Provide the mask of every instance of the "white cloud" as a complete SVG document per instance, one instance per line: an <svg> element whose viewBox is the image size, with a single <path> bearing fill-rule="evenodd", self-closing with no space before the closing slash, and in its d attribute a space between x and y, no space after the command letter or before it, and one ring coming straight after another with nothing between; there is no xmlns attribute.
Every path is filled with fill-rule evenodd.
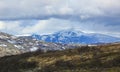
<svg viewBox="0 0 120 72"><path fill-rule="evenodd" d="M107 34L113 36L117 36L117 38L120 34L119 32L120 30L119 28L120 26L112 26L114 25L105 26L107 25L103 23L99 23L98 25L98 22L90 21L91 22L87 21L85 22L73 21L60 19L50 18L52 19L44 20L37 20L36 22L34 21L28 21L24 22L22 21L0 21L0 31L2 31L13 34L31 34L35 33L40 34L48 34L56 32L61 30L74 28L75 29L88 33L98 33Z"/></svg>
<svg viewBox="0 0 120 72"><path fill-rule="evenodd" d="M24 34L27 33L32 33L45 34L51 33L61 30L71 28L71 25L74 23L68 20L54 19L52 18L48 20L39 20L36 24L29 26L29 25L23 29L21 33L23 34L24 32Z"/></svg>
<svg viewBox="0 0 120 72"><path fill-rule="evenodd" d="M44 20L38 20L37 22L31 21L30 20L27 24L27 22L24 23L23 21L6 21L8 22L4 21L0 21L1 28L0 29L2 31L13 34L33 34L31 33L46 34L56 32L61 30L68 29L72 28L76 22L72 21L59 19L51 18L52 19ZM29 23L30 21L31 23L30 25Z"/></svg>
<svg viewBox="0 0 120 72"><path fill-rule="evenodd" d="M5 27L4 22L0 22L0 29L4 29Z"/></svg>
<svg viewBox="0 0 120 72"><path fill-rule="evenodd" d="M46 23L47 25L46 20L40 20L42 21L38 21L36 24L29 26L29 25L25 27L22 31L22 33L37 33L45 28L46 28Z"/></svg>
<svg viewBox="0 0 120 72"><path fill-rule="evenodd" d="M113 15L117 14L120 14L120 0L18 0L20 1L16 0L1 0L0 3L0 19L10 19L14 18L13 19L19 18L23 19L21 18L40 18L42 16L53 16L54 18L54 15L59 15L57 16L64 15L70 15L75 16L73 15L77 16L76 15L82 16L85 15L86 17L86 15L90 16L103 15L110 14L108 15L113 14Z"/></svg>
<svg viewBox="0 0 120 72"><path fill-rule="evenodd" d="M13 34L15 34L19 33L22 29L22 27L21 27L19 22L17 21L9 21L11 22L7 21L8 22L4 21L0 21L0 29L1 31Z"/></svg>
<svg viewBox="0 0 120 72"><path fill-rule="evenodd" d="M17 34L36 33L43 34L50 33L64 29L68 29L74 27L72 28L77 28L81 30L81 31L90 32L97 32L109 34L114 32L114 35L118 35L120 30L120 25L117 25L118 24L120 23L119 19L120 19L119 14L120 16L120 0L18 0L0 0L0 31L9 32L7 33ZM21 19L21 22L20 20L12 21L12 19ZM32 20L36 19L36 18L40 20L32 21ZM1 21L3 20L7 20L9 19L11 21ZM29 19L31 20L26 20ZM116 24L117 26L115 26ZM109 26L106 26L107 25Z"/></svg>

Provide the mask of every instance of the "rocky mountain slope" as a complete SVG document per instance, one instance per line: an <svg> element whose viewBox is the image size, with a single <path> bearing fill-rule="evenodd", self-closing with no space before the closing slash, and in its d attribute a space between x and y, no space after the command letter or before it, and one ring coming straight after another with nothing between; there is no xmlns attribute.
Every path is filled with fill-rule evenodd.
<svg viewBox="0 0 120 72"><path fill-rule="evenodd" d="M41 50L45 52L49 50L63 50L67 48L74 48L74 46L72 45L68 45L57 43L49 43L37 40L31 37L27 37L25 36L19 37L7 34L7 33L0 32L0 51L1 55L0 56L9 55L23 53L32 51Z"/></svg>
<svg viewBox="0 0 120 72"><path fill-rule="evenodd" d="M21 51L17 50L19 49L14 48L10 48L0 47L0 57L11 55L21 54Z"/></svg>
<svg viewBox="0 0 120 72"><path fill-rule="evenodd" d="M14 55L22 53L19 49L15 48L13 44L9 43L9 40L12 38L14 38L14 36L4 33L0 32L0 57L1 57L9 55Z"/></svg>
<svg viewBox="0 0 120 72"><path fill-rule="evenodd" d="M11 55L18 54L22 53L35 51L40 50L42 50L44 52L51 51L60 50L64 50L68 48L74 48L78 46L78 47L85 46L85 45L93 42L93 43L98 41L99 38L99 41L105 41L103 42L108 41L108 42L113 41L113 42L115 41L119 41L119 38L116 38L108 36L102 35L103 36L96 34L98 35L94 34L96 35L92 34L91 36L91 34L87 34L88 37L84 37L83 35L87 36L86 35L86 34L82 32L76 31L60 31L62 32L58 32L54 34L45 36L44 34L43 36L35 35L35 34L31 36L14 36L6 33L0 32L0 53L1 53L0 57L2 56ZM93 46L93 45L87 45L89 46ZM67 44L64 43L69 43ZM97 45L94 45L94 47L95 46ZM96 38L97 36L97 40ZM101 37L103 38L100 38ZM45 41L47 42L44 42Z"/></svg>
<svg viewBox="0 0 120 72"><path fill-rule="evenodd" d="M93 33L84 33L80 31L74 30L61 30L63 31L56 32L52 34L46 35L40 35L34 34L30 37L36 38L38 40L42 40L46 42L60 43L67 44L96 44L105 43L120 42L120 38L118 38L106 35Z"/></svg>
<svg viewBox="0 0 120 72"><path fill-rule="evenodd" d="M69 49L61 51L52 51L44 53L40 51L27 53L19 55L12 56L0 58L0 72L120 72L120 43L117 43L113 44L102 45L95 47L91 47L85 46L78 48L80 47L73 49Z"/></svg>

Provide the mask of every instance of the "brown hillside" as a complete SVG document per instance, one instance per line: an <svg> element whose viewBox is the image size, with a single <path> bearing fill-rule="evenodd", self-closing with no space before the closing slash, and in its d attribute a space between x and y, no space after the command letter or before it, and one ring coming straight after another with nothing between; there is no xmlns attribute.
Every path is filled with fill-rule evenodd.
<svg viewBox="0 0 120 72"><path fill-rule="evenodd" d="M50 51L46 53L43 53L40 51L28 53L23 54L19 55L4 57L0 59L0 72L120 72L120 44L117 43L115 44L102 45L95 47L90 47L86 46L79 48L79 47L74 49L70 49L62 51Z"/></svg>

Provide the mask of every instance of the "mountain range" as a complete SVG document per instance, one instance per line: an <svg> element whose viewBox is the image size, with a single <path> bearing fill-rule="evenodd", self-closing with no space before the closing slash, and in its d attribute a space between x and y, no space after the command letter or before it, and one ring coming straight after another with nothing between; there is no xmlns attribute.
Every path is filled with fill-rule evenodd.
<svg viewBox="0 0 120 72"><path fill-rule="evenodd" d="M48 51L63 50L70 48L72 48L84 46L88 45L89 46L93 45L96 46L96 44L102 44L100 43L104 44L107 43L120 42L120 38L118 38L106 35L101 34L91 33L90 34L79 31L73 30L61 30L63 31L59 31L52 34L44 35L36 35L38 34L26 35L28 36L24 35L16 36L1 32L0 33L0 58L1 56L12 55L19 54L27 52L31 52L39 50L42 50L44 52Z"/></svg>
<svg viewBox="0 0 120 72"><path fill-rule="evenodd" d="M59 43L66 44L96 44L107 43L120 42L120 38L114 37L107 35L95 33L85 33L77 30L73 30L69 29L71 30L64 30L56 32L52 34L44 35L32 34L31 37L37 39L37 40L41 40L47 42Z"/></svg>

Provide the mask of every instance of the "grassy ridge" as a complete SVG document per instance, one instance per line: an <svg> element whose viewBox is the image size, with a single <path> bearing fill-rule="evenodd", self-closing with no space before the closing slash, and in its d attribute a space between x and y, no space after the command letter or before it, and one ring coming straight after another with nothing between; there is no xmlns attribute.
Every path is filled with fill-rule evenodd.
<svg viewBox="0 0 120 72"><path fill-rule="evenodd" d="M0 72L120 72L120 44L108 44L110 45L106 45L94 47L90 47L86 46L79 48L79 47L74 49L70 49L62 51L50 51L46 53L43 53L40 51L30 53L20 54L22 55L9 56L1 58L0 59Z"/></svg>

